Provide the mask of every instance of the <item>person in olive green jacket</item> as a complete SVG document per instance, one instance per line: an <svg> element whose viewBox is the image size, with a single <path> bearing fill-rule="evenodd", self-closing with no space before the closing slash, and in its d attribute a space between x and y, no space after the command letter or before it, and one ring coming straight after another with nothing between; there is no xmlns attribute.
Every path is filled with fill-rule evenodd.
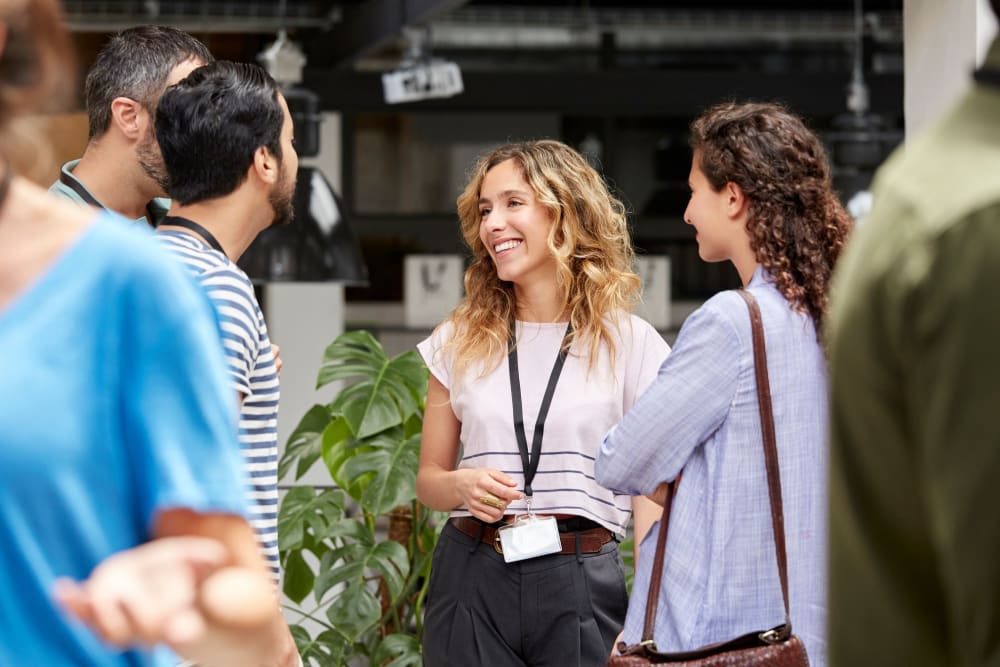
<svg viewBox="0 0 1000 667"><path fill-rule="evenodd" d="M842 259L835 279L828 337L832 388L830 579L830 666L839 667L911 665L956 666L1000 665L1000 462L1000 74L1000 41L994 41L972 87L946 116L891 157L876 176L873 212ZM992 0L993 10L1000 16L1000 0Z"/></svg>

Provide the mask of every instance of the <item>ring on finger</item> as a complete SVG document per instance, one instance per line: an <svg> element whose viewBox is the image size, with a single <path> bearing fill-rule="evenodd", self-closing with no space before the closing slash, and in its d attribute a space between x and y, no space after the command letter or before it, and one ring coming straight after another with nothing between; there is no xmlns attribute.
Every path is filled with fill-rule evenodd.
<svg viewBox="0 0 1000 667"><path fill-rule="evenodd" d="M484 504L495 508L502 511L507 507L500 499L495 496L491 494L486 494L479 498L480 502Z"/></svg>

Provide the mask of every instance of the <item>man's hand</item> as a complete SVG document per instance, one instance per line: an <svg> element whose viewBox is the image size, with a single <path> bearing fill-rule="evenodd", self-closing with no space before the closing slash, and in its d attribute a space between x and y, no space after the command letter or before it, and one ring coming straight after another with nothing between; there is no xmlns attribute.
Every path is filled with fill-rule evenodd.
<svg viewBox="0 0 1000 667"><path fill-rule="evenodd" d="M275 370L276 374L280 376L281 371L283 364L283 362L280 357L280 348L276 343L271 342L271 346L274 358Z"/></svg>

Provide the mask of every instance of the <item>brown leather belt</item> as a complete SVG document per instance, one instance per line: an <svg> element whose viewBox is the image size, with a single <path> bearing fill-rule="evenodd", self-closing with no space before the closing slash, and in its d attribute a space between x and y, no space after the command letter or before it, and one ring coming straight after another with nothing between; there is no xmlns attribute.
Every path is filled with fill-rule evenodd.
<svg viewBox="0 0 1000 667"><path fill-rule="evenodd" d="M595 553L600 552L603 546L613 539L613 533L605 527L596 527L581 531L565 533L560 533L562 547L561 554L577 554L577 537L579 537L579 553ZM478 538L485 544L491 545L498 553L502 553L499 537L495 526L483 523L472 517L453 517L448 521L458 530L469 537Z"/></svg>

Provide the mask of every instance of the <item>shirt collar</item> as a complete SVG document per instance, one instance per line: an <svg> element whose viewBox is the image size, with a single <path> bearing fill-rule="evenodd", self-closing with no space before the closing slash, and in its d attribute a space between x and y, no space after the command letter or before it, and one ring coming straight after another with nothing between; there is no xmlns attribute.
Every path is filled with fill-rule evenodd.
<svg viewBox="0 0 1000 667"><path fill-rule="evenodd" d="M147 204L147 215L139 217L132 222L147 226L155 227L166 214L170 207L172 201L168 198L155 198ZM102 208L108 208L96 198L86 185L75 176L73 172L80 162L80 158L68 162L63 165L61 171L68 178L73 180L83 190Z"/></svg>
<svg viewBox="0 0 1000 667"><path fill-rule="evenodd" d="M747 287L756 286L762 286L774 282L769 272L760 264L758 264L747 286Z"/></svg>

